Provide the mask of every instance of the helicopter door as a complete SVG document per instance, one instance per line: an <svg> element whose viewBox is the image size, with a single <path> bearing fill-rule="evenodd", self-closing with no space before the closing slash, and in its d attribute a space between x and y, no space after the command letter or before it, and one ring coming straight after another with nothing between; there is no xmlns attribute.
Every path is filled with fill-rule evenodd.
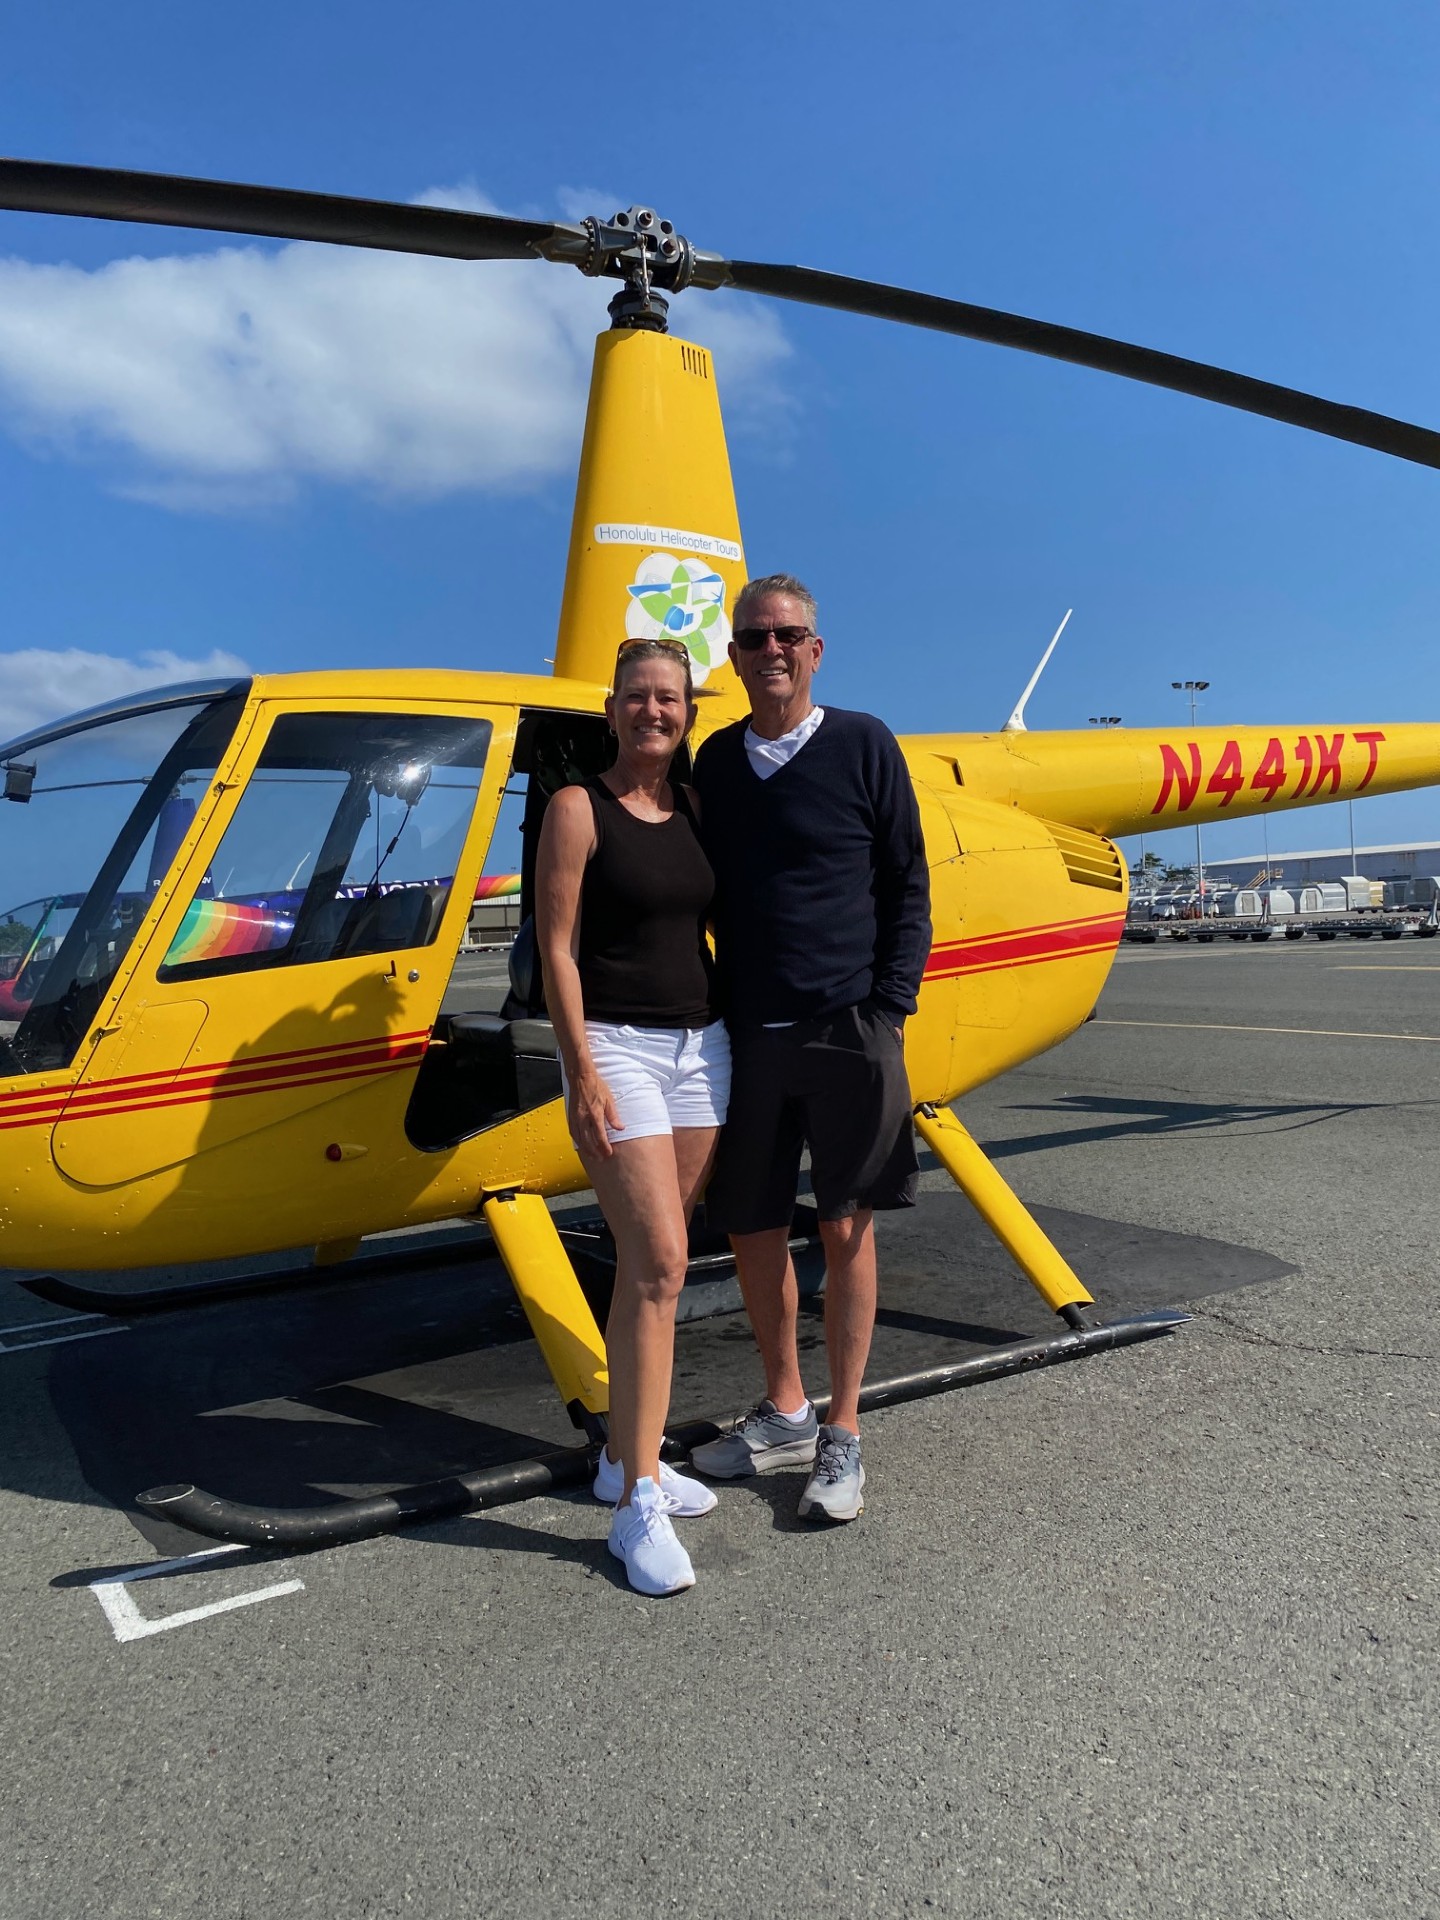
<svg viewBox="0 0 1440 1920"><path fill-rule="evenodd" d="M426 1153L443 1150L561 1097L558 1044L546 1014L534 929L535 864L544 812L552 795L563 786L591 778L613 764L615 741L602 715L534 709L520 713L508 799L524 804L519 826L521 853L520 926L508 956L508 989L503 998L493 988L484 1011L464 1006L461 990L450 995L417 1080L405 1122L409 1139Z"/></svg>
<svg viewBox="0 0 1440 1920"><path fill-rule="evenodd" d="M263 712L230 783L239 791L213 789L213 816L180 874L170 877L166 909L52 1136L56 1164L83 1186L110 1186L213 1155L228 1163L222 1179L248 1181L283 1213L289 1196L296 1207L296 1243L312 1236L304 1195L325 1159L376 1152L376 1175L406 1153L402 1119L468 914L508 759L514 713L336 706ZM247 1157L232 1169L222 1150L242 1145Z"/></svg>

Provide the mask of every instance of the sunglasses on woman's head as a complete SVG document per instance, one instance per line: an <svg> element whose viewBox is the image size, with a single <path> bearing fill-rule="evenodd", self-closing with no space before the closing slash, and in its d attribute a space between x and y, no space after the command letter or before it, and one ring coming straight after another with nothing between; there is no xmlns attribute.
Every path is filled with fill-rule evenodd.
<svg viewBox="0 0 1440 1920"><path fill-rule="evenodd" d="M683 642L666 637L656 637L652 639L629 639L622 643L618 651L617 658L622 658L633 648L640 645L660 646L688 664L691 658L689 650Z"/></svg>

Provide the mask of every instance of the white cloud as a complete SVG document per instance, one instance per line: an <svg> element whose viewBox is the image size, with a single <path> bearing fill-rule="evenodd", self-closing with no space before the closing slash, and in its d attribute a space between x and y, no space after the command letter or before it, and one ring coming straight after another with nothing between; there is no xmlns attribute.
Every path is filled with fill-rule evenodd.
<svg viewBox="0 0 1440 1920"><path fill-rule="evenodd" d="M96 270L0 259L0 392L13 429L36 446L103 462L120 491L162 504L227 510L285 496L306 480L347 484L413 497L470 489L521 490L571 467L577 454L593 336L604 324L608 285L547 264L458 262L303 244L227 247L203 254L118 260ZM677 315L680 327L716 351L726 399L768 405L780 400L773 376L790 349L775 316L762 305L730 295L691 296ZM450 189L421 196L429 203L489 208L473 189Z"/></svg>
<svg viewBox="0 0 1440 1920"><path fill-rule="evenodd" d="M26 649L0 653L0 740L9 740L58 716L96 706L151 686L246 675L250 670L237 656L218 650L200 658L189 659L166 650L147 651L132 659L71 648L54 650Z"/></svg>

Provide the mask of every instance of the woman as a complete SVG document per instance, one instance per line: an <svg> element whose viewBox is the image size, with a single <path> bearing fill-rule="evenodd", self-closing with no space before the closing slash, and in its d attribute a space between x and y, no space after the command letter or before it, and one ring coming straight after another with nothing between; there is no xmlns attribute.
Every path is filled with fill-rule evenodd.
<svg viewBox="0 0 1440 1920"><path fill-rule="evenodd" d="M692 1586L694 1572L670 1518L704 1513L717 1504L712 1490L660 1463L659 1453L669 1403L676 1302L686 1273L689 1218L707 1177L729 1095L729 1040L713 1005L713 971L704 932L715 879L698 839L694 794L667 777L696 716L688 651L676 642L637 641L620 650L606 713L618 746L615 766L595 780L558 791L546 810L537 864L537 928L550 1013L559 1041L571 1133L617 1245L616 1280L606 1332L611 1397L610 1436L596 1472L596 1497L617 1503L608 1543L637 1591L655 1596Z"/></svg>

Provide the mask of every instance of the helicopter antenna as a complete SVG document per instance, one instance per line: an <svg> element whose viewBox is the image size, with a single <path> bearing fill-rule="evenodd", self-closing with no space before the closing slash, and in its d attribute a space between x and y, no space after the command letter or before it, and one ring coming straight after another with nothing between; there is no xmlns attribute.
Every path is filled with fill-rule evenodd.
<svg viewBox="0 0 1440 1920"><path fill-rule="evenodd" d="M1062 619L1014 709L1002 729L1003 733L1025 732L1024 709L1040 678L1074 610L1069 608Z"/></svg>

